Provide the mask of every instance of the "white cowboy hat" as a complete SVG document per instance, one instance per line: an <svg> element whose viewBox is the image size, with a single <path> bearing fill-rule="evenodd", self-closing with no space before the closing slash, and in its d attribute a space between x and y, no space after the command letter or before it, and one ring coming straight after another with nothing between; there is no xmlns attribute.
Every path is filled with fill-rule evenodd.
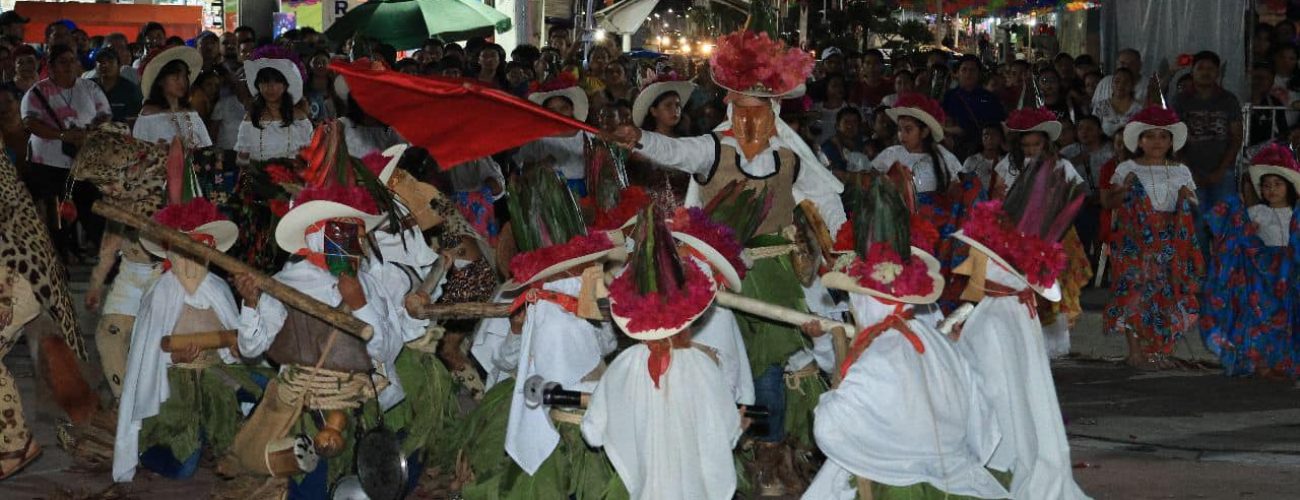
<svg viewBox="0 0 1300 500"><path fill-rule="evenodd" d="M966 235L961 231L957 231L950 236L969 245L974 249L986 255L994 262L1019 279L1022 283L1030 288L1050 302L1059 302L1062 298L1062 294L1058 280L1054 281L1050 287L1043 287L1032 284L1022 272L1018 270L1002 257L978 241Z"/></svg>
<svg viewBox="0 0 1300 500"><path fill-rule="evenodd" d="M572 103L575 120L586 122L589 110L589 103L586 93L580 87L576 85L557 90L542 92L536 92L529 94L528 99L532 102L541 106L549 99L553 97L565 97Z"/></svg>
<svg viewBox="0 0 1300 500"><path fill-rule="evenodd" d="M1257 193L1259 193L1261 180L1264 175L1277 175L1281 177L1291 184L1296 191L1300 194L1300 172L1283 166L1271 165L1249 165L1248 171L1252 183Z"/></svg>
<svg viewBox="0 0 1300 500"><path fill-rule="evenodd" d="M843 272L833 271L822 276L823 283L827 288L841 290L852 293L864 294L891 301L917 305L932 304L938 299L943 290L945 282L940 273L940 265L936 258L916 247L911 247L912 256L920 259L926 266L928 276L931 280L931 290L927 295L921 296L912 295L904 296L896 296L889 293L862 286L857 279Z"/></svg>
<svg viewBox="0 0 1300 500"><path fill-rule="evenodd" d="M1004 125L1007 131L1023 133L1034 132L1044 132L1048 137L1049 141L1054 142L1059 138L1062 130L1062 124L1058 121L1053 120L1041 122L1032 127L1025 129L1019 129Z"/></svg>
<svg viewBox="0 0 1300 500"><path fill-rule="evenodd" d="M696 88L695 84L688 81L664 81L650 84L638 94L633 104L632 112L633 124L639 127L644 120L655 100L665 93L675 92L684 105Z"/></svg>
<svg viewBox="0 0 1300 500"><path fill-rule="evenodd" d="M245 79L250 92L254 96L258 95L259 91L256 84L256 77L261 70L268 68L275 70L282 74L288 84L286 90L295 103L304 98L303 83L302 76L297 65L288 59L272 58L262 58L244 62Z"/></svg>
<svg viewBox="0 0 1300 500"><path fill-rule="evenodd" d="M239 230L237 225L227 220L218 220L203 224L190 231L180 231L186 234L205 234L213 237L214 241L213 247L223 253L229 250L238 239ZM151 254L164 259L168 257L168 251L165 246L147 237L142 237L140 241L143 248Z"/></svg>
<svg viewBox="0 0 1300 500"><path fill-rule="evenodd" d="M522 288L533 283L541 281L579 266L597 261L608 256L615 251L624 249L624 238L620 230L606 232L612 244L609 248L564 260L546 267L522 282L518 281L514 278L502 285L500 289L503 292L511 292Z"/></svg>
<svg viewBox="0 0 1300 500"><path fill-rule="evenodd" d="M931 115L927 112L918 108L908 107L893 107L885 110L890 119L897 123L900 116L906 116L914 118L922 122L930 129L932 136L936 142L943 140L944 134L942 125Z"/></svg>
<svg viewBox="0 0 1300 500"><path fill-rule="evenodd" d="M150 91L161 69L172 61L182 61L188 68L189 84L193 84L196 80L202 67L202 57L198 50L187 46L176 46L162 51L150 59L143 71L140 81L143 100L148 101Z"/></svg>
<svg viewBox="0 0 1300 500"><path fill-rule="evenodd" d="M698 310L693 311L678 324L640 330L629 327L633 318L620 314L618 302L614 296L610 295L610 316L614 323L631 338L640 341L651 341L665 339L678 333L693 323L707 311L716 298L716 293L710 295L710 300L697 305ZM709 281L710 288L717 286L708 272L704 272L704 279ZM684 307L690 304L668 304L664 307ZM696 265L691 261L685 261L682 265Z"/></svg>
<svg viewBox="0 0 1300 500"><path fill-rule="evenodd" d="M324 220L343 218L356 218L363 221L367 232L371 230L383 219L383 215L373 215L341 203L325 200L313 200L294 207L280 220L275 229L275 238L279 247L290 254L295 254L298 250L306 248L306 229L317 222Z"/></svg>
<svg viewBox="0 0 1300 500"><path fill-rule="evenodd" d="M717 271L725 280L727 287L733 291L739 292L742 287L742 281L736 269L726 257L712 246L702 240L684 232L673 231L672 236L700 253L711 267Z"/></svg>
<svg viewBox="0 0 1300 500"><path fill-rule="evenodd" d="M1187 126L1181 121L1168 126L1154 125L1136 121L1128 123L1124 128L1123 133L1125 146L1131 151L1136 151L1140 137L1145 131L1160 129L1168 131L1173 137L1172 145L1173 151L1178 151L1185 145L1187 137Z"/></svg>

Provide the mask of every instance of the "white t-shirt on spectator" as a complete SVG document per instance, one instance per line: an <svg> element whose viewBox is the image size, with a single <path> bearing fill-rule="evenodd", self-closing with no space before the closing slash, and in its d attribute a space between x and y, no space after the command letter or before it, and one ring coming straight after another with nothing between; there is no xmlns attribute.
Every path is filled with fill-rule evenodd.
<svg viewBox="0 0 1300 500"><path fill-rule="evenodd" d="M106 97L98 85L89 80L77 79L72 87L68 89L60 88L47 78L39 81L27 93L23 98L20 110L23 118L36 118L48 124L64 130L75 128L87 128L98 118L111 119L111 107ZM67 169L71 168L73 159L62 152L62 142L56 139L43 139L32 133L29 140L32 163ZM48 109L35 94L39 91L49 105Z"/></svg>

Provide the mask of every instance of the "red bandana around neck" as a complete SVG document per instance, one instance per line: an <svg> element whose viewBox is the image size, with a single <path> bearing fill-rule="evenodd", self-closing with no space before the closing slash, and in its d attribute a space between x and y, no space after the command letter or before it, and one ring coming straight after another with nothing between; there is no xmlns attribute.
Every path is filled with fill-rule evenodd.
<svg viewBox="0 0 1300 500"><path fill-rule="evenodd" d="M891 329L898 330L912 345L918 353L924 354L925 348L918 336L908 326L907 321L913 319L915 312L911 309L904 310L904 304L897 304L893 312L881 321L868 327L860 332L855 338L840 367L840 376L842 381L852 365L878 336Z"/></svg>

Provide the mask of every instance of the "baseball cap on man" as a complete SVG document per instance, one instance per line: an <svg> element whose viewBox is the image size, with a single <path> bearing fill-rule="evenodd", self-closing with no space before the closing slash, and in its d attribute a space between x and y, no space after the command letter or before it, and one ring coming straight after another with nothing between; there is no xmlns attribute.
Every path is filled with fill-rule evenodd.
<svg viewBox="0 0 1300 500"><path fill-rule="evenodd" d="M11 10L0 14L0 26L15 24L24 24L30 22L29 18L20 15L15 11Z"/></svg>

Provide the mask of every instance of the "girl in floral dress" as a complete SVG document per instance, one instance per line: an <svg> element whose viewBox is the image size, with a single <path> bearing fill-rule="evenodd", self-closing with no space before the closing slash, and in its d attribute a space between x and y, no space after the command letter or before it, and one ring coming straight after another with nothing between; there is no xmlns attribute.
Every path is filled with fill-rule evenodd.
<svg viewBox="0 0 1300 500"><path fill-rule="evenodd" d="M1210 267L1206 285L1207 294L1202 305L1201 332L1207 347L1219 357L1227 375L1295 379L1297 375L1296 361L1300 354L1293 340L1298 292L1300 262L1294 249L1300 245L1295 207L1300 186L1300 166L1286 146L1273 144L1253 157L1249 171L1250 180L1244 197L1231 197L1204 214L1213 238ZM1255 205L1251 203L1257 192L1259 200Z"/></svg>
<svg viewBox="0 0 1300 500"><path fill-rule="evenodd" d="M1103 198L1104 205L1116 208L1113 221L1113 296L1104 313L1105 331L1125 333L1129 350L1127 364L1144 369L1159 369L1174 366L1169 359L1176 342L1195 322L1199 308L1198 296L1204 264L1195 237L1196 187L1189 168L1173 159L1173 153L1185 145L1187 128L1173 111L1151 106L1134 116L1124 130L1124 141L1127 148L1135 153L1134 158L1119 165Z"/></svg>

